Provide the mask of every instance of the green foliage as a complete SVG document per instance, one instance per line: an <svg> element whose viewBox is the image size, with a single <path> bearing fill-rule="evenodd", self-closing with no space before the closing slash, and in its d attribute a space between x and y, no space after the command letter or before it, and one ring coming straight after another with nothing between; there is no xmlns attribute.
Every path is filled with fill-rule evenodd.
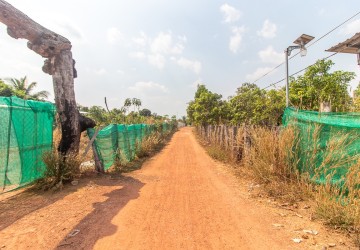
<svg viewBox="0 0 360 250"><path fill-rule="evenodd" d="M244 123L248 124L265 125L271 126L280 124L283 111L285 107L285 90L277 90L273 89L268 91L260 89L257 85L248 83L244 83L241 87L239 87L235 96L231 97L229 101L231 121L232 124L240 124Z"/></svg>
<svg viewBox="0 0 360 250"><path fill-rule="evenodd" d="M360 110L360 82L359 84L355 90L354 93L353 108L353 110L359 112Z"/></svg>
<svg viewBox="0 0 360 250"><path fill-rule="evenodd" d="M150 124L157 123L163 123L167 118L157 115L156 113L152 114L150 110L145 108L146 109L139 110L139 108L141 105L141 100L136 98L127 98L124 103L124 106L120 108L115 108L107 112L103 107L99 106L84 107L78 104L79 111L84 112L85 115L88 116L94 120L98 126L106 126L110 124L137 124L146 123ZM134 105L134 109L137 107L138 111L130 111L129 113L129 108Z"/></svg>
<svg viewBox="0 0 360 250"><path fill-rule="evenodd" d="M261 120L261 115L265 105L264 101L266 92L262 90L255 84L248 83L244 83L241 87L238 88L235 96L230 99L229 104L230 104L231 116L232 117L231 122L234 124L248 123L247 124L253 123L256 124Z"/></svg>
<svg viewBox="0 0 360 250"><path fill-rule="evenodd" d="M228 116L227 109L227 104L225 101L221 100L222 96L218 94L214 93L210 91L203 85L199 85L196 92L194 101L190 101L187 109L187 113L190 121L197 125L218 124L222 123L225 119L226 121Z"/></svg>
<svg viewBox="0 0 360 250"><path fill-rule="evenodd" d="M0 96L2 96L9 97L13 95L13 91L11 87L4 82L4 81L0 79Z"/></svg>
<svg viewBox="0 0 360 250"><path fill-rule="evenodd" d="M343 71L335 71L331 73L330 70L334 63L330 60L319 60L316 64L308 68L303 75L291 80L290 85L290 100L292 105L304 110L319 110L321 102L330 102L333 111L347 111L350 109L351 99L347 90L350 81L355 78L355 73Z"/></svg>
<svg viewBox="0 0 360 250"><path fill-rule="evenodd" d="M150 110L145 108L145 109L140 110L139 113L141 116L150 117L151 115L151 111Z"/></svg>
<svg viewBox="0 0 360 250"><path fill-rule="evenodd" d="M231 97L226 101L222 100L222 96L211 92L203 85L198 85L194 100L188 102L187 113L189 121L195 125L221 124L230 123L234 125L245 124L272 126L281 124L282 115L285 108L285 88L266 90L259 88L255 83L243 83L237 90L235 95ZM296 78L291 78L290 89L290 99L291 105L301 109L310 110L319 110L320 104L325 102L330 103L333 111L348 111L352 108L353 110L360 111L360 84L355 93L355 98L353 104L347 89L350 81L354 79L355 73L351 72L339 71L329 72L334 63L330 60L319 60L316 64L308 68L303 75Z"/></svg>
<svg viewBox="0 0 360 250"><path fill-rule="evenodd" d="M33 93L34 88L37 86L37 82L32 82L29 84L27 79L26 76L20 79L12 78L8 81L10 85L12 90L12 94L15 95L20 98L24 99L41 101L49 97L49 92L45 91L41 91Z"/></svg>

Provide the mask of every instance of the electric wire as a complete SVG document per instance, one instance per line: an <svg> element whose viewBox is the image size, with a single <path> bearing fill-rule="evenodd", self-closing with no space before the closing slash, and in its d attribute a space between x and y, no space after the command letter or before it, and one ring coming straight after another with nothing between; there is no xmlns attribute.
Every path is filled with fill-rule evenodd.
<svg viewBox="0 0 360 250"><path fill-rule="evenodd" d="M360 11L359 11L352 16L341 23L323 35L319 38L314 41L307 46L307 48L311 47L313 45L331 33L349 21L355 17L360 14ZM268 75L281 66L286 62L283 62L273 68L269 71L258 78L254 81L251 83L255 83L261 79ZM289 56L289 60L290 60L295 57L299 54L301 53L299 52L297 52L297 53L290 57Z"/></svg>
<svg viewBox="0 0 360 250"><path fill-rule="evenodd" d="M328 56L321 59L320 60L325 60L330 58L340 53L348 47L344 47L344 48ZM310 67L316 64L316 62L312 64L288 76L290 77L295 75L299 73L304 71ZM264 90L272 86L274 86L279 83L285 80L285 78L282 78L282 79L276 82L272 83L269 85L261 89L262 90ZM360 41L357 42L349 45L347 46L354 46L360 44ZM316 60L318 61L320 59Z"/></svg>

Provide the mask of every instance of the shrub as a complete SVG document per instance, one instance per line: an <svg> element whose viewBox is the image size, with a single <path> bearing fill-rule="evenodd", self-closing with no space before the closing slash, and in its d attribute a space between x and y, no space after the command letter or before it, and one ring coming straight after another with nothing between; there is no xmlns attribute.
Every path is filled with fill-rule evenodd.
<svg viewBox="0 0 360 250"><path fill-rule="evenodd" d="M42 179L38 181L38 186L46 190L49 189L61 189L64 182L70 182L75 178L79 177L80 173L80 167L81 161L78 156L70 154L66 156L61 155L56 151L51 151L44 153L43 158L46 168L44 175Z"/></svg>

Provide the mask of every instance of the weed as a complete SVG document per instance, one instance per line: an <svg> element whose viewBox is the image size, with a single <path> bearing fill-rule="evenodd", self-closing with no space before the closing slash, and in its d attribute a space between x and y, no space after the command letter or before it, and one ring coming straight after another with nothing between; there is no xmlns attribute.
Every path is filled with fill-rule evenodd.
<svg viewBox="0 0 360 250"><path fill-rule="evenodd" d="M224 162L228 162L229 158L229 153L222 148L218 145L211 145L207 147L206 150L210 156L216 160Z"/></svg>
<svg viewBox="0 0 360 250"><path fill-rule="evenodd" d="M46 171L45 169L44 177L37 182L37 187L45 190L52 189L54 190L62 188L63 182L67 182L71 181L75 178L79 177L80 173L80 167L81 161L78 156L70 154L66 156L62 155L56 151L50 151L43 154L43 160L46 166Z"/></svg>
<svg viewBox="0 0 360 250"><path fill-rule="evenodd" d="M155 132L146 137L136 148L137 148L136 153L137 157L141 158L150 156L157 148L157 147L161 146L165 136L167 135L162 136L161 133L157 132Z"/></svg>

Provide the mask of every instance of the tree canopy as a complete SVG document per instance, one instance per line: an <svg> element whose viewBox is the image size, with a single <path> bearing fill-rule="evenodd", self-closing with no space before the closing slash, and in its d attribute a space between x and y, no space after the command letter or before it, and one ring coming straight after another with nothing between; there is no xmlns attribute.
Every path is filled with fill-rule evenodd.
<svg viewBox="0 0 360 250"><path fill-rule="evenodd" d="M338 71L330 72L331 68L334 64L331 60L318 60L315 65L309 67L302 76L298 76L297 78L292 78L290 84L290 100L292 105L301 109L310 110L319 110L321 103L326 102L330 103L332 107L332 111L349 111L351 104L351 99L348 90L349 82L355 78L355 73L340 70Z"/></svg>
<svg viewBox="0 0 360 250"><path fill-rule="evenodd" d="M198 85L194 98L188 103L187 112L187 116L190 122L196 125L221 124L229 124L238 125L242 123L266 126L276 126L281 124L282 117L285 107L285 87L270 90L262 89L254 83L249 83L245 82L238 87L235 95L228 98L228 100L223 100L221 95L208 90L205 85ZM346 111L353 110L360 111L360 83L355 92L354 102L350 97L348 90L349 82L355 78L355 73L338 70L331 73L331 67L335 64L330 60L320 60L315 64L307 68L304 74L295 78L291 78L290 85L290 105L300 109L313 110L319 110L321 103L326 102L331 104L333 111Z"/></svg>
<svg viewBox="0 0 360 250"><path fill-rule="evenodd" d="M37 100L39 101L48 98L50 92L44 91L33 92L37 85L37 82L33 82L29 83L28 82L26 75L25 77L19 79L15 78L12 78L6 81L7 85L4 81L0 80L0 96L10 96L14 95L20 98L24 99Z"/></svg>

